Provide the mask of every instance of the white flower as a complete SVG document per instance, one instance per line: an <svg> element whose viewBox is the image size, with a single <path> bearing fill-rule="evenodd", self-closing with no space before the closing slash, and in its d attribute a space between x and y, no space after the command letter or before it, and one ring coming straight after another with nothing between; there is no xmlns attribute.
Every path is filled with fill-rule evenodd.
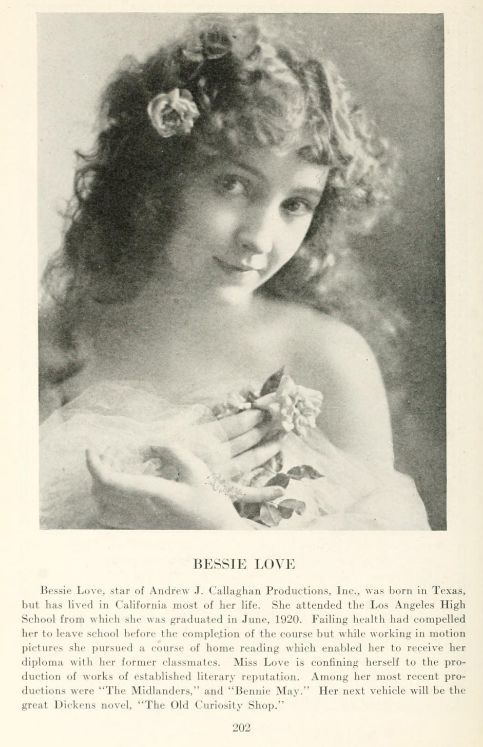
<svg viewBox="0 0 483 747"><path fill-rule="evenodd" d="M281 379L276 391L260 398L254 403L254 407L265 410L270 413L274 428L287 432L291 431L300 436L304 436L309 428L316 428L316 418L320 412L323 397L320 392L296 384L289 375L284 374Z"/></svg>
<svg viewBox="0 0 483 747"><path fill-rule="evenodd" d="M199 117L200 113L189 90L176 88L167 93L161 93L154 97L149 103L147 109L148 115L154 128L162 138L167 138L177 135L190 133L194 125L195 120Z"/></svg>

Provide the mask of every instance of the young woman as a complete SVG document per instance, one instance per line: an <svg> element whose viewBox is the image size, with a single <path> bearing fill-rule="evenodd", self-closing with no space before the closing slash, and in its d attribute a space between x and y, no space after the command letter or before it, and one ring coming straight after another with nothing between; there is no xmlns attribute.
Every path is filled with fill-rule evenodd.
<svg viewBox="0 0 483 747"><path fill-rule="evenodd" d="M340 318L351 314L384 329L384 318L367 295L349 249L350 235L369 230L389 203L393 171L390 149L352 99L334 68L269 39L254 22L221 20L199 24L176 43L163 47L145 62L122 70L107 88L103 100L104 124L93 153L80 158L71 213L62 251L48 266L43 280L48 294L41 310L41 409L47 418L42 428L42 526L61 528L108 526L124 528L427 528L425 511L411 481L395 472L388 405L378 365L363 336ZM293 421L286 427L261 400L275 396L279 413L308 394L292 381L325 397L316 428L298 433ZM292 377L278 375L270 388L261 385L282 368Z"/></svg>

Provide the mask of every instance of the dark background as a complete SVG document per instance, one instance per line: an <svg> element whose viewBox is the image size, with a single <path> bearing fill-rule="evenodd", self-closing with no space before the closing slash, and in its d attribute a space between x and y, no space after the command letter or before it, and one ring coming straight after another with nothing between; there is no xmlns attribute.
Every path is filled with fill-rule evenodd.
<svg viewBox="0 0 483 747"><path fill-rule="evenodd" d="M317 32L313 19L300 16L303 25L311 29L337 64L347 81L379 124L381 130L400 150L403 181L397 200L397 220L385 223L369 239L360 242L360 248L373 268L381 290L389 292L410 322L408 339L403 351L405 397L401 415L393 418L397 466L415 479L427 507L432 529L446 529L445 349L445 324L444 141L443 16L426 14L360 14L351 16L324 15Z"/></svg>
<svg viewBox="0 0 483 747"><path fill-rule="evenodd" d="M430 14L278 14L266 16L267 22L283 25L293 33L305 34L314 46L336 63L352 91L378 123L381 131L400 149L403 183L397 199L397 221L385 222L369 239L361 239L358 247L373 270L380 289L392 296L410 322L408 341L403 351L405 397L402 409L403 417L394 417L395 443L398 468L413 476L427 506L432 529L446 528L444 265L444 173L443 16ZM62 222L58 214L71 194L75 148L90 148L97 103L100 90L126 53L142 58L179 30L189 16L176 14L61 14L38 15L39 63L39 225L40 267L58 246Z"/></svg>

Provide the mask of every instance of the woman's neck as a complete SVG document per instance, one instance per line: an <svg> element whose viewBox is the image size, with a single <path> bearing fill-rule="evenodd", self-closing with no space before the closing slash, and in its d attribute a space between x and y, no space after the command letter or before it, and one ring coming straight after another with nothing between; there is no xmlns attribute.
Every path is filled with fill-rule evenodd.
<svg viewBox="0 0 483 747"><path fill-rule="evenodd" d="M86 339L98 340L102 349L111 340L136 347L166 345L173 347L209 345L209 341L225 346L235 339L240 340L254 336L261 322L270 316L262 298L245 293L212 290L204 294L180 284L151 281L145 285L140 294L128 303L103 305L95 304L91 313L86 315L85 326Z"/></svg>
<svg viewBox="0 0 483 747"><path fill-rule="evenodd" d="M256 304L252 294L238 288L203 289L189 288L181 281L171 280L162 283L158 279L148 282L140 294L125 310L136 317L140 315L145 322L149 320L156 326L160 323L165 323L167 319L183 325L187 324L197 326L204 323L217 322L222 318L227 324L231 320L239 323L250 319Z"/></svg>
<svg viewBox="0 0 483 747"><path fill-rule="evenodd" d="M113 378L135 379L152 381L166 392L174 391L182 386L200 386L200 378L215 381L262 380L286 361L285 344L286 328L280 308L257 294L236 298L213 291L205 296L187 292L186 286L179 288L172 284L168 286L150 283L132 302L114 305L98 305L89 316L91 321L85 331L92 345L90 374L94 380Z"/></svg>

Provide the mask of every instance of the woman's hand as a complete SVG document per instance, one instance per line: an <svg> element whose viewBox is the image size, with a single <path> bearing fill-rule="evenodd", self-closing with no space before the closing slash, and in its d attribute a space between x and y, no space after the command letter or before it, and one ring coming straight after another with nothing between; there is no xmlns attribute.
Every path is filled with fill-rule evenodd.
<svg viewBox="0 0 483 747"><path fill-rule="evenodd" d="M222 470L224 477L232 479L259 467L278 453L281 447L280 438L270 438L266 442L265 440L273 431L273 426L268 420L265 412L255 409L250 409L226 417L201 427L215 429L220 439L228 448L230 457ZM218 464L216 469L221 470Z"/></svg>
<svg viewBox="0 0 483 747"><path fill-rule="evenodd" d="M98 506L99 520L103 526L120 529L245 529L249 526L237 513L233 505L234 500L252 502L268 501L283 496L283 490L277 487L261 488L245 488L213 476L202 461L187 450L176 447L151 448L151 455L161 459L176 479L169 480L156 476L140 474L131 474L115 471L106 456L102 456L90 450L86 452L86 462L93 481L93 496Z"/></svg>

